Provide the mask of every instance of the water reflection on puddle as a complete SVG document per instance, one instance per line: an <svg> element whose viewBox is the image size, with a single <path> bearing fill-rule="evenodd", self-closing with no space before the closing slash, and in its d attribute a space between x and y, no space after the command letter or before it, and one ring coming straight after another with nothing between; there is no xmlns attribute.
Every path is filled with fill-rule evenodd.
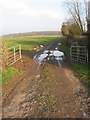
<svg viewBox="0 0 90 120"><path fill-rule="evenodd" d="M61 62L65 57L64 58L64 53L58 50L44 50L43 53L42 53L39 55L35 55L34 58L35 59L39 62L39 66L42 62L52 60L57 60L60 67L61 67Z"/></svg>
<svg viewBox="0 0 90 120"><path fill-rule="evenodd" d="M36 59L39 61L44 61L45 59L48 55L49 54L42 54Z"/></svg>

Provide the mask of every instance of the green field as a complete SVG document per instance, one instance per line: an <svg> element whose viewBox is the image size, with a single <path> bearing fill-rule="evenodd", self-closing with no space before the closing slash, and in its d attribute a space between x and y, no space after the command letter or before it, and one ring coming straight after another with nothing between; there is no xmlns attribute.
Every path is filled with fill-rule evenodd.
<svg viewBox="0 0 90 120"><path fill-rule="evenodd" d="M17 45L19 45L20 43L22 50L22 54L25 53L25 54L31 52L32 55L35 51L34 50L30 51L29 52L30 48L37 47L40 45L41 45L45 46L54 41L60 38L59 36L52 36L54 37L50 36L46 37L48 36L41 36L43 37L38 36L34 36L32 37L19 37L9 38L5 38L1 39L4 40L6 42L7 46L7 47L11 47ZM7 84L11 81L15 79L21 72L22 74L22 71L19 72L18 70L12 67L8 67L7 69L2 72L2 81L3 85L6 84Z"/></svg>
<svg viewBox="0 0 90 120"><path fill-rule="evenodd" d="M22 52L23 50L24 52L29 50L31 48L36 47L42 44L43 45L45 46L51 42L56 40L60 38L59 36L52 36L54 37L50 36L40 36L42 37L38 36L34 36L32 37L20 37L6 38L1 39L5 41L6 41L8 47L13 47L11 46L19 45L20 44L22 48Z"/></svg>

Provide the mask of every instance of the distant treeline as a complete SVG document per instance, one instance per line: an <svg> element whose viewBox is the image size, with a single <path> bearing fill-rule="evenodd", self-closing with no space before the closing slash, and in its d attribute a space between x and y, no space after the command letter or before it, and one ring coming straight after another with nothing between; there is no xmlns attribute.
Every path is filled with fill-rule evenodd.
<svg viewBox="0 0 90 120"><path fill-rule="evenodd" d="M59 36L61 34L60 31L41 31L39 32L31 32L21 33L9 34L1 36L3 37L22 37L29 36L27 37L32 36Z"/></svg>

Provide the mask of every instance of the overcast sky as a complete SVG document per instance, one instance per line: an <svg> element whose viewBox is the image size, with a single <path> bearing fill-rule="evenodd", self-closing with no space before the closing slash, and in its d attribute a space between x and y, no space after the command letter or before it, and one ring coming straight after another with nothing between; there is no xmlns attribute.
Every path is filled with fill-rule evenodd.
<svg viewBox="0 0 90 120"><path fill-rule="evenodd" d="M62 23L68 17L66 13L66 10L63 4L64 2L64 0L1 0L0 3L0 28L2 24L2 30L0 30L0 34L3 33L1 34L16 33L23 32L40 31L56 31L60 30Z"/></svg>

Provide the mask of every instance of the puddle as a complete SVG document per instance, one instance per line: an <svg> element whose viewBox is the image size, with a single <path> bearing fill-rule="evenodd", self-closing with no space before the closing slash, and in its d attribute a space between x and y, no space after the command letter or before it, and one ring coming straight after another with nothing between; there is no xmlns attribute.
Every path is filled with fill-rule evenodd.
<svg viewBox="0 0 90 120"><path fill-rule="evenodd" d="M37 48L34 48L35 51Z"/></svg>
<svg viewBox="0 0 90 120"><path fill-rule="evenodd" d="M42 45L40 45L40 47L45 47Z"/></svg>
<svg viewBox="0 0 90 120"><path fill-rule="evenodd" d="M55 48L56 51L58 48Z"/></svg>
<svg viewBox="0 0 90 120"><path fill-rule="evenodd" d="M38 52L41 50L36 50Z"/></svg>
<svg viewBox="0 0 90 120"><path fill-rule="evenodd" d="M45 50L39 55L36 54L33 59L36 59L38 61L39 65L40 66L42 62L43 62L51 60L56 60L57 61L59 66L61 67L61 61L63 61L64 57L65 59L64 53L58 50Z"/></svg>
<svg viewBox="0 0 90 120"><path fill-rule="evenodd" d="M44 61L44 59L49 55L47 54L42 54L36 59L39 61Z"/></svg>
<svg viewBox="0 0 90 120"><path fill-rule="evenodd" d="M61 61L57 60L59 67L62 67L60 62Z"/></svg>
<svg viewBox="0 0 90 120"><path fill-rule="evenodd" d="M33 58L33 60L36 59L37 55L37 53Z"/></svg>
<svg viewBox="0 0 90 120"><path fill-rule="evenodd" d="M55 57L59 57L64 56L64 53L58 50L57 50L53 52L53 54Z"/></svg>
<svg viewBox="0 0 90 120"><path fill-rule="evenodd" d="M49 52L49 50L44 50L43 53L45 54Z"/></svg>
<svg viewBox="0 0 90 120"><path fill-rule="evenodd" d="M53 54L49 54L49 56L53 56Z"/></svg>
<svg viewBox="0 0 90 120"><path fill-rule="evenodd" d="M53 54L54 50L50 50L50 53Z"/></svg>
<svg viewBox="0 0 90 120"><path fill-rule="evenodd" d="M61 45L61 43L58 43L58 45Z"/></svg>
<svg viewBox="0 0 90 120"><path fill-rule="evenodd" d="M55 57L56 60L63 60L63 58L61 57Z"/></svg>

